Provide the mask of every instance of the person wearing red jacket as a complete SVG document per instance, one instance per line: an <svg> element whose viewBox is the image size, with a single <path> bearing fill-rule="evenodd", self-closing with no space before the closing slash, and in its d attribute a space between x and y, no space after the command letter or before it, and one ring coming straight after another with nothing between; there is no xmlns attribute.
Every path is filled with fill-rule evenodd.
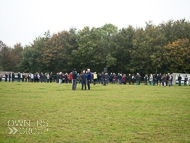
<svg viewBox="0 0 190 143"><path fill-rule="evenodd" d="M5 76L5 82L7 82L7 78L8 76L6 71Z"/></svg>
<svg viewBox="0 0 190 143"><path fill-rule="evenodd" d="M71 83L73 78L72 77L72 71L69 75L69 83Z"/></svg>

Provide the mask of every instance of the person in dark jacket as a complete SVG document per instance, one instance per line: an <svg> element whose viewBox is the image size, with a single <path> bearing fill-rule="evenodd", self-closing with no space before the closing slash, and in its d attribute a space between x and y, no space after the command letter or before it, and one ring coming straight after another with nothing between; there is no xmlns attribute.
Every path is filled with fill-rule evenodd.
<svg viewBox="0 0 190 143"><path fill-rule="evenodd" d="M50 76L50 83L52 83L53 75L51 71Z"/></svg>
<svg viewBox="0 0 190 143"><path fill-rule="evenodd" d="M158 85L158 78L159 74L157 74L156 79L157 87Z"/></svg>
<svg viewBox="0 0 190 143"><path fill-rule="evenodd" d="M116 78L116 74L114 73L113 73L113 80L112 80L115 85Z"/></svg>
<svg viewBox="0 0 190 143"><path fill-rule="evenodd" d="M22 76L22 82L24 82L25 73L23 71Z"/></svg>
<svg viewBox="0 0 190 143"><path fill-rule="evenodd" d="M98 72L98 81L97 81L100 85L101 76L100 72L99 74Z"/></svg>
<svg viewBox="0 0 190 143"><path fill-rule="evenodd" d="M158 87L161 83L162 81L161 77L162 78L161 72L160 75L158 77Z"/></svg>
<svg viewBox="0 0 190 143"><path fill-rule="evenodd" d="M88 71L87 78L88 91L89 89L90 91L90 87L91 75L90 69L86 70Z"/></svg>
<svg viewBox="0 0 190 143"><path fill-rule="evenodd" d="M187 85L188 78L186 74L184 81L184 86L188 86Z"/></svg>
<svg viewBox="0 0 190 143"><path fill-rule="evenodd" d="M11 73L9 73L9 83L11 78Z"/></svg>
<svg viewBox="0 0 190 143"><path fill-rule="evenodd" d="M32 74L28 73L28 82L30 82L30 79L31 75Z"/></svg>
<svg viewBox="0 0 190 143"><path fill-rule="evenodd" d="M131 78L132 80L131 74L129 74L128 78L129 86L131 83Z"/></svg>
<svg viewBox="0 0 190 143"><path fill-rule="evenodd" d="M153 74L153 86L155 86L156 82L156 76L157 75Z"/></svg>
<svg viewBox="0 0 190 143"><path fill-rule="evenodd" d="M66 72L65 77L65 82L68 83L68 75L67 77L68 74Z"/></svg>
<svg viewBox="0 0 190 143"><path fill-rule="evenodd" d="M103 72L102 71L101 78L101 83L104 84L104 82L105 76Z"/></svg>
<svg viewBox="0 0 190 143"><path fill-rule="evenodd" d="M110 83L114 84L113 83L113 74L111 72L110 77Z"/></svg>
<svg viewBox="0 0 190 143"><path fill-rule="evenodd" d="M40 74L41 82L42 84L43 81L43 73Z"/></svg>
<svg viewBox="0 0 190 143"><path fill-rule="evenodd" d="M164 84L164 87L166 87L167 77L165 74L162 76L162 80Z"/></svg>
<svg viewBox="0 0 190 143"><path fill-rule="evenodd" d="M77 79L77 73L75 68L74 71L72 73L72 79L73 77L72 81L73 79L72 84L72 90L75 90L76 89Z"/></svg>
<svg viewBox="0 0 190 143"><path fill-rule="evenodd" d="M12 76L12 82L14 82L15 75L13 71Z"/></svg>
<svg viewBox="0 0 190 143"><path fill-rule="evenodd" d="M18 78L17 82L20 82L20 72L18 72Z"/></svg>
<svg viewBox="0 0 190 143"><path fill-rule="evenodd" d="M59 77L58 79L59 73L56 74L57 83L59 83Z"/></svg>
<svg viewBox="0 0 190 143"><path fill-rule="evenodd" d="M140 85L140 76L138 72L135 78L136 78L136 85Z"/></svg>
<svg viewBox="0 0 190 143"><path fill-rule="evenodd" d="M62 73L60 72L58 76L59 82L59 84L62 84Z"/></svg>
<svg viewBox="0 0 190 143"><path fill-rule="evenodd" d="M108 84L109 78L109 76L107 72L105 75L105 84Z"/></svg>
<svg viewBox="0 0 190 143"><path fill-rule="evenodd" d="M147 73L144 78L144 82L146 86L147 84L148 78Z"/></svg>
<svg viewBox="0 0 190 143"><path fill-rule="evenodd" d="M178 80L178 85L181 86L181 79L182 79L179 73Z"/></svg>
<svg viewBox="0 0 190 143"><path fill-rule="evenodd" d="M81 76L82 89L83 91L83 84L85 87L85 91L86 89L86 80L87 76L85 72L85 70L84 70Z"/></svg>

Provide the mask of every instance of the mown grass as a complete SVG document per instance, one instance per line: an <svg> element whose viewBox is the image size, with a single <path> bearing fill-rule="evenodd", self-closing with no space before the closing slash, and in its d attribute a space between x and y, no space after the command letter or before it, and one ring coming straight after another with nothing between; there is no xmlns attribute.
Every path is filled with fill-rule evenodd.
<svg viewBox="0 0 190 143"><path fill-rule="evenodd" d="M142 85L138 86L134 85L110 85L106 86L100 85L91 85L91 91L81 91L81 85L77 85L77 91L71 91L71 84L64 84L60 85L55 83L50 84L40 83L10 83L0 82L0 142L73 142L190 142L190 86L184 87L185 86L177 87L179 86L168 87L146 86ZM19 125L17 126L10 123L9 120L15 120L13 121L24 120L32 122L30 126L26 126L23 128L37 128L35 134L24 133ZM9 134L11 125L19 130L14 134ZM44 126L36 126L36 120L44 120Z"/></svg>

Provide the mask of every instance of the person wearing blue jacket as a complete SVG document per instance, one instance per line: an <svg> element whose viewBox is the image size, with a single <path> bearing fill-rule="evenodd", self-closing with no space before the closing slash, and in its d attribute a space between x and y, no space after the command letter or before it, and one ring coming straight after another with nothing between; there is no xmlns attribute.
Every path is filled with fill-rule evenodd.
<svg viewBox="0 0 190 143"><path fill-rule="evenodd" d="M162 83L161 79L162 77L161 72L160 75L158 77L158 86Z"/></svg>
<svg viewBox="0 0 190 143"><path fill-rule="evenodd" d="M20 72L18 72L18 82L20 82Z"/></svg>
<svg viewBox="0 0 190 143"><path fill-rule="evenodd" d="M73 79L72 80L72 90L75 90L76 89L77 79L77 73L75 68L72 74Z"/></svg>
<svg viewBox="0 0 190 143"><path fill-rule="evenodd" d="M144 82L146 86L147 84L148 78L147 73L144 78Z"/></svg>
<svg viewBox="0 0 190 143"><path fill-rule="evenodd" d="M85 72L85 70L84 70L81 76L82 89L83 91L83 85L85 85L85 91L86 89L86 82L87 74Z"/></svg>
<svg viewBox="0 0 190 143"><path fill-rule="evenodd" d="M90 91L90 87L91 75L90 69L86 70L88 71L87 78L88 91L89 89Z"/></svg>
<svg viewBox="0 0 190 143"><path fill-rule="evenodd" d="M10 83L11 76L11 72L9 75L9 81Z"/></svg>

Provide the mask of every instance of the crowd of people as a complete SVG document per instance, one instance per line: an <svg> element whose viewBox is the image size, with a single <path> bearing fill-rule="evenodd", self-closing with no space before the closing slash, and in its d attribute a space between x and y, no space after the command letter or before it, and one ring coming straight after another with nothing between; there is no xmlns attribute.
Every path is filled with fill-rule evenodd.
<svg viewBox="0 0 190 143"><path fill-rule="evenodd" d="M105 85L109 83L114 84L118 83L119 84L132 84L136 83L136 85L140 85L142 79L140 74L138 72L136 75L132 74L127 75L118 73L117 75L114 73L110 73L110 75L107 73L102 72L97 74L96 72L91 73L89 69L78 74L75 68L74 71L69 73L70 74L66 73L65 74L61 72L56 74L56 82L60 84L65 83L72 83L72 89L75 90L76 88L77 83L82 84L82 90L84 85L86 90L86 85L88 85L88 89L90 90L90 83L97 84L97 83ZM160 86L164 86L164 87L168 86L172 86L173 77L170 73L161 75L163 74L159 73L161 74L150 74L148 77L147 73L144 77L144 85L148 85L148 83L151 85L156 86L154 85ZM53 79L53 73L44 73L46 74L40 73L33 73L35 74L29 73L22 73L22 79L21 77L21 73L19 72L18 71L17 80L18 82L22 81L23 82L37 82L52 83ZM5 82L10 81L14 82L15 80L15 74L13 71L12 74L10 72L9 74L5 73ZM184 86L186 86L188 81L190 86L190 78L188 79L187 75L185 75L184 84ZM178 78L178 85L181 86L182 77L181 77L179 73ZM2 79L2 75L0 72L0 82Z"/></svg>

